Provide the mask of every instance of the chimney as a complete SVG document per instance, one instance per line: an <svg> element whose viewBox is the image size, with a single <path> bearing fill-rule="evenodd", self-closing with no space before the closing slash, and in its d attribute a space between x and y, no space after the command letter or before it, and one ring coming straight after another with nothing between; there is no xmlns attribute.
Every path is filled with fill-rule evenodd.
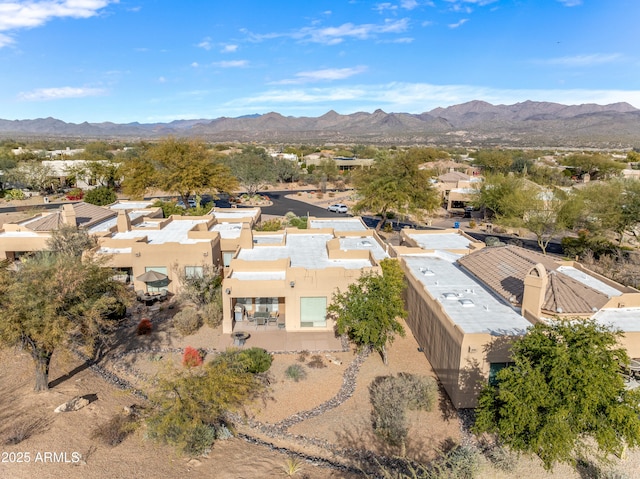
<svg viewBox="0 0 640 479"><path fill-rule="evenodd" d="M541 316L542 306L548 284L548 279L546 269L541 263L537 263L527 274L524 279L524 289L522 303L522 315L528 320L534 323L538 322Z"/></svg>
<svg viewBox="0 0 640 479"><path fill-rule="evenodd" d="M117 232L122 233L127 232L131 230L131 224L129 216L125 210L119 210L117 218Z"/></svg>
<svg viewBox="0 0 640 479"><path fill-rule="evenodd" d="M75 209L72 204L64 204L62 208L62 222L66 225L77 226Z"/></svg>

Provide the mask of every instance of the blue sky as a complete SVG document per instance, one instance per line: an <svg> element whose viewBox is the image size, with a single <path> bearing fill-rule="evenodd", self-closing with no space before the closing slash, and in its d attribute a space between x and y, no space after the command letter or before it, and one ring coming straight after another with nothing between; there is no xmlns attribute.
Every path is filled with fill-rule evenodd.
<svg viewBox="0 0 640 479"><path fill-rule="evenodd" d="M526 100L549 101L566 104L627 102L640 109L640 0L390 0L386 1L260 0L64 0L0 1L0 118L9 120L53 117L72 122L166 122L178 119L230 117L274 111L291 116L319 116L332 109L342 114L380 109L389 112L419 113L476 99L496 104L510 104Z"/></svg>

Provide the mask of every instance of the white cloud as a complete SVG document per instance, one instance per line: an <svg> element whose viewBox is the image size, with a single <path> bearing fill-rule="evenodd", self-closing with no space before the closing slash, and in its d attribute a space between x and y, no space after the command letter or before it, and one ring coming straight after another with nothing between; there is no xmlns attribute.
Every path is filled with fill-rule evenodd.
<svg viewBox="0 0 640 479"><path fill-rule="evenodd" d="M225 44L227 45L223 45L223 47L221 50L222 53L232 53L237 51L238 49L238 45L232 44Z"/></svg>
<svg viewBox="0 0 640 479"><path fill-rule="evenodd" d="M115 3L118 0L55 0L33 1L14 1L0 2L0 31L9 31L24 28L32 28L40 26L55 18L88 18L96 15L103 9L111 3Z"/></svg>
<svg viewBox="0 0 640 479"><path fill-rule="evenodd" d="M98 88L68 87L61 87L57 88L46 88L36 89L29 92L23 92L19 93L18 97L23 100L28 101L41 101L74 98L78 98L96 96L100 96L105 94L105 90Z"/></svg>
<svg viewBox="0 0 640 479"><path fill-rule="evenodd" d="M202 48L208 51L209 50L212 48L211 42L211 38L207 37L206 37L199 43L196 45L200 48Z"/></svg>
<svg viewBox="0 0 640 479"><path fill-rule="evenodd" d="M449 28L454 29L458 28L467 22L468 22L468 19L464 18L466 19L462 19L456 23L450 24L448 26Z"/></svg>
<svg viewBox="0 0 640 479"><path fill-rule="evenodd" d="M554 89L550 90L534 89L497 89L467 85L437 85L422 83L408 83L394 82L386 84L317 88L272 89L251 97L234 99L222 107L240 112L249 110L254 111L278 111L283 114L306 108L306 114L310 114L310 109L316 109L318 114L333 108L344 112L369 111L381 108L387 111L421 113L440 106L448 106L474 100L483 100L493 104L512 104L528 100L554 102L571 105L587 103L608 104L618 102L626 102L640 107L640 90L620 90Z"/></svg>
<svg viewBox="0 0 640 479"><path fill-rule="evenodd" d="M235 68L244 67L248 66L248 61L246 60L233 60L231 61L226 61L214 62L213 65L216 66L223 68Z"/></svg>
<svg viewBox="0 0 640 479"><path fill-rule="evenodd" d="M198 68L199 67L199 63L197 62L192 62L190 66L194 68Z"/></svg>
<svg viewBox="0 0 640 479"><path fill-rule="evenodd" d="M386 3L382 3L376 4L373 8L373 10L380 12L378 13L383 13L384 11L391 10L397 10L398 6L388 2L384 2Z"/></svg>
<svg viewBox="0 0 640 479"><path fill-rule="evenodd" d="M160 76L158 79L158 82L161 83L166 83L167 80L166 79L164 76Z"/></svg>
<svg viewBox="0 0 640 479"><path fill-rule="evenodd" d="M251 33L245 30L242 32L248 35L251 41L258 42L276 38L287 37L303 42L307 42L318 43L328 45L333 45L341 43L348 38L352 38L362 40L373 38L380 34L385 34L404 33L408 28L410 20L406 19L393 20L387 19L383 23L375 24L360 24L346 23L336 27L304 27L296 31L289 33L278 33L256 34Z"/></svg>
<svg viewBox="0 0 640 479"><path fill-rule="evenodd" d="M410 10L414 9L415 8L419 5L417 1L415 0L401 0L400 2L400 6L405 9Z"/></svg>
<svg viewBox="0 0 640 479"><path fill-rule="evenodd" d="M367 70L367 66L356 66L358 67L346 68L325 69L310 71L305 71L297 73L293 79L288 79L276 82L273 84L299 84L322 81L329 81L342 80L364 72Z"/></svg>
<svg viewBox="0 0 640 479"><path fill-rule="evenodd" d="M554 58L545 60L539 60L534 62L534 63L572 67L578 67L599 65L617 62L623 59L622 55L618 53L614 53L612 54L598 54L580 55Z"/></svg>
<svg viewBox="0 0 640 479"><path fill-rule="evenodd" d="M14 43L14 39L8 35L0 33L0 48L1 48Z"/></svg>
<svg viewBox="0 0 640 479"><path fill-rule="evenodd" d="M567 7L572 7L582 5L582 0L558 0L559 2L560 3Z"/></svg>

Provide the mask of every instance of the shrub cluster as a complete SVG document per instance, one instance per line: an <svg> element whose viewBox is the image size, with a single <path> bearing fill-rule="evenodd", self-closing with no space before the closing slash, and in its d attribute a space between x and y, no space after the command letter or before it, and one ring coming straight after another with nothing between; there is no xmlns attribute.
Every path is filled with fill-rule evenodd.
<svg viewBox="0 0 640 479"><path fill-rule="evenodd" d="M202 318L194 308L185 308L174 315L172 322L177 331L184 337L193 334L199 330L202 325Z"/></svg>
<svg viewBox="0 0 640 479"><path fill-rule="evenodd" d="M307 375L306 369L302 366L298 364L293 364L288 367L285 371L286 377L296 382L306 379Z"/></svg>
<svg viewBox="0 0 640 479"><path fill-rule="evenodd" d="M120 413L115 415L108 421L100 425L94 429L91 436L93 439L97 439L109 446L115 446L119 444L136 429L138 424L135 416L130 414L126 415Z"/></svg>
<svg viewBox="0 0 640 479"><path fill-rule="evenodd" d="M230 365L231 368L237 371L246 372L254 374L259 374L268 371L271 366L273 358L271 354L263 348L255 347L242 350L236 349L229 349L219 354L214 360L214 362L224 362Z"/></svg>
<svg viewBox="0 0 640 479"><path fill-rule="evenodd" d="M196 367L202 365L204 357L200 351L194 348L187 346L184 351L182 361L182 365L189 368Z"/></svg>
<svg viewBox="0 0 640 479"><path fill-rule="evenodd" d="M149 335L152 331L153 330L153 326L150 319L146 318L143 318L138 324L136 330L136 334L140 336L141 335Z"/></svg>

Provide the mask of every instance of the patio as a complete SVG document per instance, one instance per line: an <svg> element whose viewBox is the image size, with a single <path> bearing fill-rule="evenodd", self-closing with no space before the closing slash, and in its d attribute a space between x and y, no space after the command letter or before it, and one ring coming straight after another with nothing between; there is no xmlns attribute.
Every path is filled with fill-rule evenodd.
<svg viewBox="0 0 640 479"><path fill-rule="evenodd" d="M330 331L289 332L278 328L275 323L257 327L251 322L244 321L235 323L234 332L230 334L221 334L217 349L223 349L234 346L238 347L232 335L239 332L245 332L249 334L242 347L248 348L253 347L259 347L271 352L293 352L306 350L311 352L318 351L344 351L341 339L336 337L334 333Z"/></svg>

